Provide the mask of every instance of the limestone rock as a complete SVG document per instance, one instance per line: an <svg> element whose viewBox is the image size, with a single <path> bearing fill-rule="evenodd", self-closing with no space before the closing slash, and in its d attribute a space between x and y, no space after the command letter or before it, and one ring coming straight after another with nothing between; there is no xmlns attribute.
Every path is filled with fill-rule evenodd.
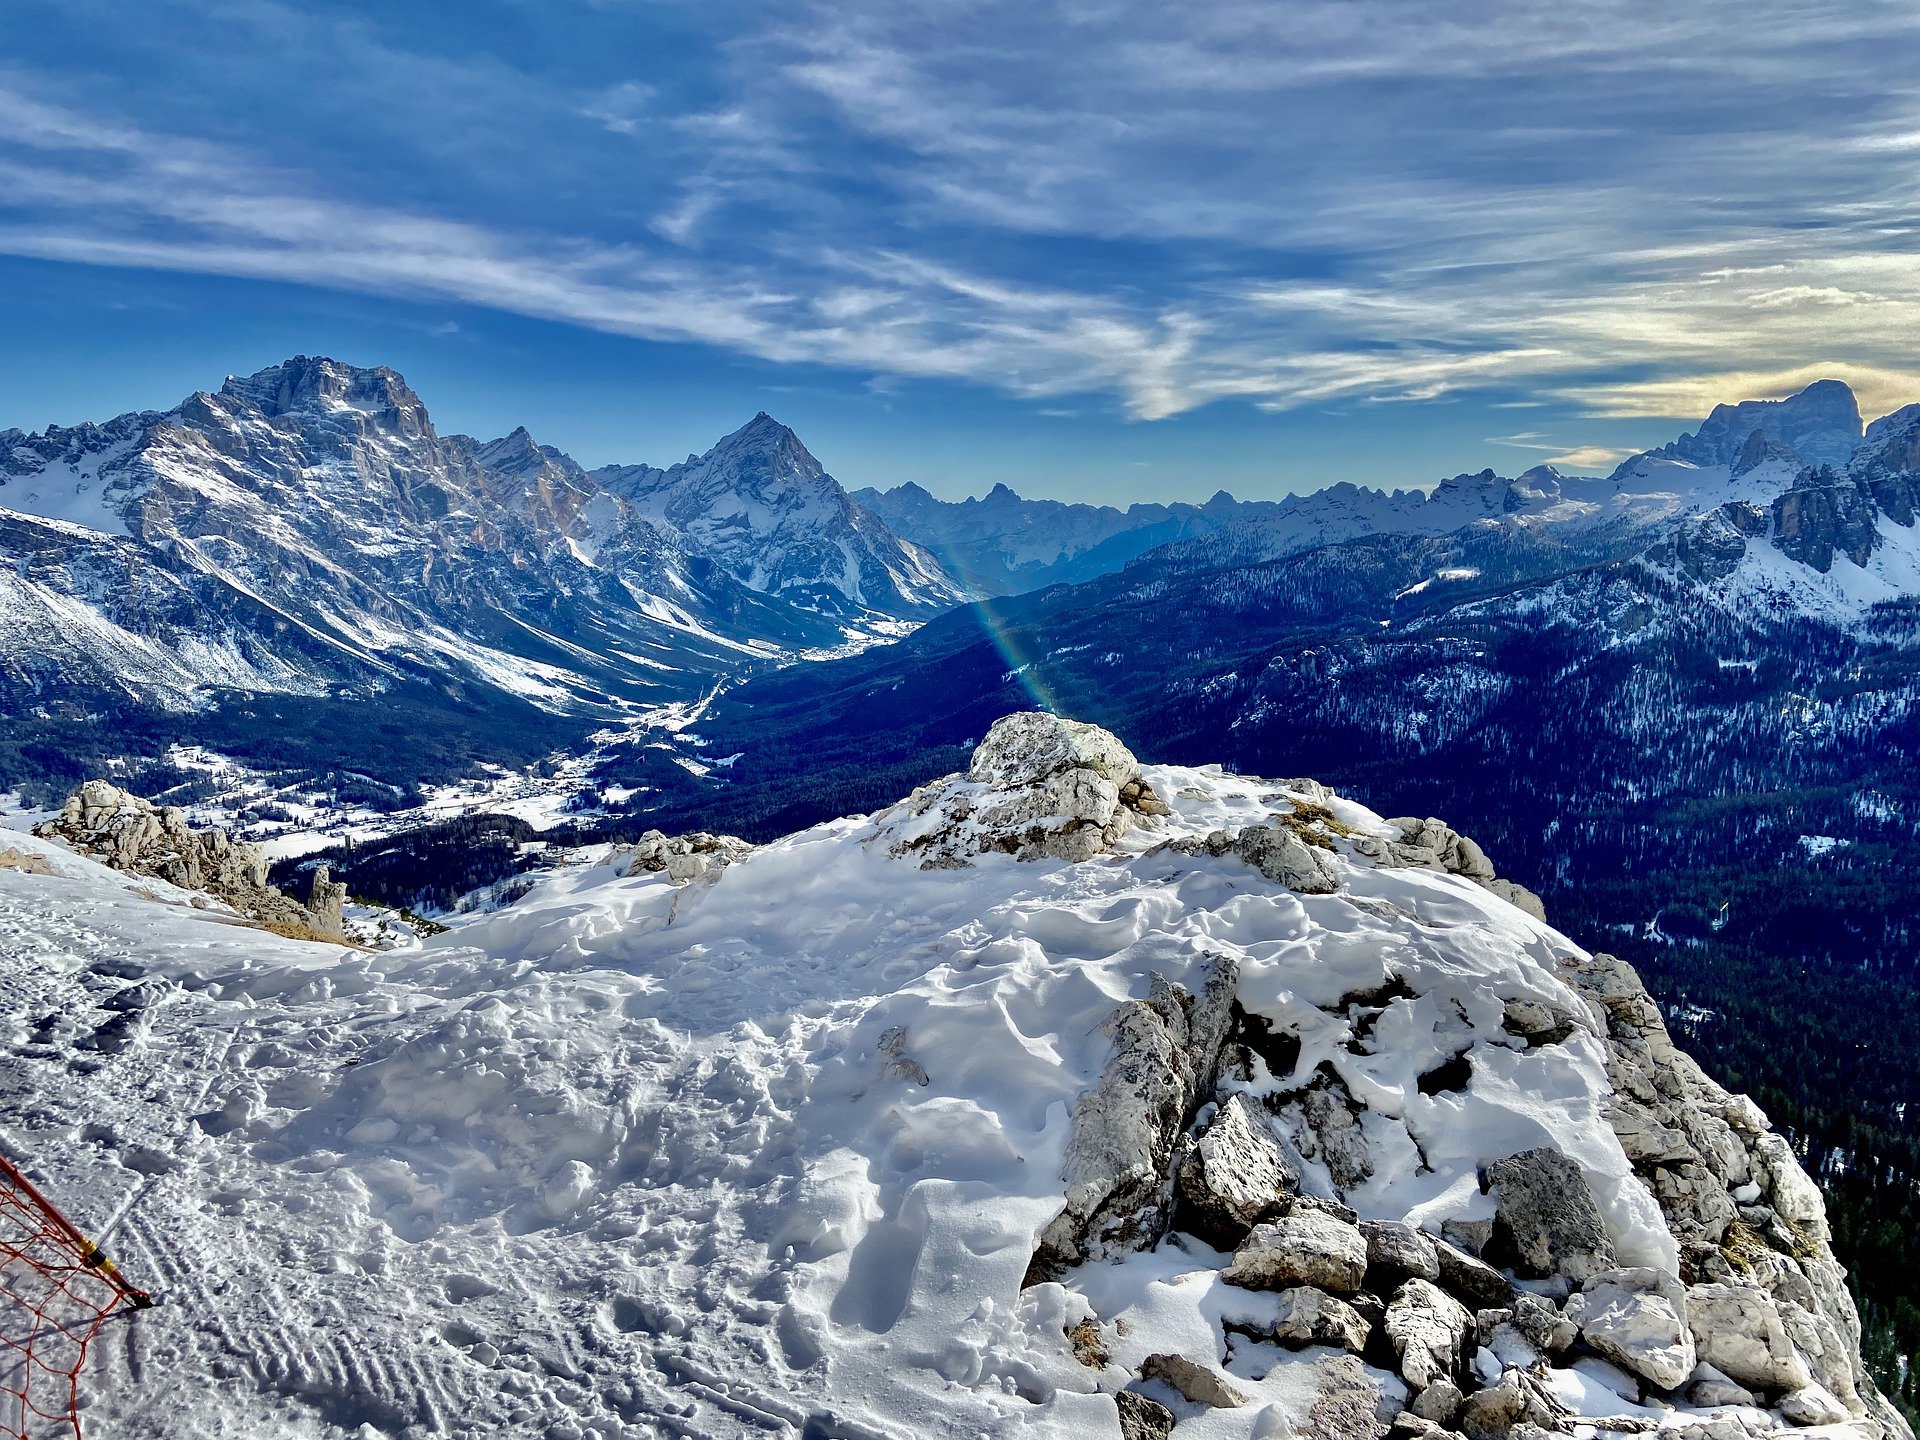
<svg viewBox="0 0 1920 1440"><path fill-rule="evenodd" d="M1849 1418L1847 1409L1835 1396L1823 1387L1815 1384L1793 1391L1782 1398L1778 1407L1780 1414L1792 1424L1809 1427L1836 1424Z"/></svg>
<svg viewBox="0 0 1920 1440"><path fill-rule="evenodd" d="M1513 1296L1513 1286L1497 1269L1444 1241L1435 1241L1435 1250L1440 1269L1439 1284L1475 1311L1507 1305Z"/></svg>
<svg viewBox="0 0 1920 1440"><path fill-rule="evenodd" d="M1569 1299L1564 1314L1580 1327L1580 1335L1596 1352L1663 1391L1676 1390L1693 1372L1697 1357L1687 1318L1685 1291L1677 1279L1653 1268L1633 1267L1604 1272L1587 1280L1579 1293Z"/></svg>
<svg viewBox="0 0 1920 1440"><path fill-rule="evenodd" d="M1755 1406L1759 1398L1749 1389L1740 1385L1708 1363L1701 1361L1696 1367L1683 1392L1683 1398L1688 1405L1704 1408L1722 1406Z"/></svg>
<svg viewBox="0 0 1920 1440"><path fill-rule="evenodd" d="M1591 1190L1577 1163L1560 1151L1540 1147L1499 1161L1487 1168L1486 1181L1497 1195L1497 1223L1511 1248L1516 1273L1533 1278L1560 1276L1578 1282L1615 1267L1613 1250Z"/></svg>
<svg viewBox="0 0 1920 1440"><path fill-rule="evenodd" d="M1368 1321L1352 1305L1319 1289L1308 1286L1298 1286L1282 1291L1279 1297L1279 1316L1271 1330L1272 1339L1290 1346L1330 1345L1355 1353L1364 1351L1370 1332Z"/></svg>
<svg viewBox="0 0 1920 1440"><path fill-rule="evenodd" d="M634 845L627 874L665 873L671 882L680 883L717 876L726 866L750 852L753 848L750 843L737 837L701 831L671 837L658 830L647 830Z"/></svg>
<svg viewBox="0 0 1920 1440"><path fill-rule="evenodd" d="M321 864L316 867L313 875L308 906L314 917L313 928L318 932L337 938L345 939L344 907L347 896L347 885L332 880L329 866Z"/></svg>
<svg viewBox="0 0 1920 1440"><path fill-rule="evenodd" d="M1757 1390L1774 1391L1798 1389L1811 1383L1811 1375L1788 1335L1774 1299L1756 1286L1737 1282L1696 1285L1687 1291L1687 1311L1699 1358L1742 1386Z"/></svg>
<svg viewBox="0 0 1920 1440"><path fill-rule="evenodd" d="M1212 1085L1238 979L1238 965L1230 956L1213 957L1198 995L1156 976L1148 998L1124 1003L1108 1021L1115 1042L1100 1081L1075 1108L1065 1164L1066 1205L1043 1233L1028 1273L1029 1282L1053 1277L1075 1263L1113 1251L1149 1248L1165 1231L1172 1195L1171 1167L1174 1145Z"/></svg>
<svg viewBox="0 0 1920 1440"><path fill-rule="evenodd" d="M1403 1281L1412 1277L1435 1282L1441 1277L1439 1257L1433 1240L1404 1221L1370 1220L1360 1222L1359 1227L1368 1244L1368 1285L1381 1294L1389 1293Z"/></svg>
<svg viewBox="0 0 1920 1440"><path fill-rule="evenodd" d="M1451 1425L1456 1418L1465 1398L1460 1388L1449 1379L1441 1378L1432 1381L1415 1395L1409 1407L1413 1414L1440 1426Z"/></svg>
<svg viewBox="0 0 1920 1440"><path fill-rule="evenodd" d="M1136 825L1168 812L1141 774L1135 757L1114 735L1098 727L1037 711L1013 714L996 721L974 753L968 771L923 786L886 818L892 855L919 859L923 868L951 868L967 864L976 855L998 852L1029 860L1050 858L1080 862L1106 852Z"/></svg>
<svg viewBox="0 0 1920 1440"><path fill-rule="evenodd" d="M1233 1095L1220 1105L1204 1131L1187 1147L1178 1167L1177 1185L1182 1225L1218 1248L1233 1249L1257 1223L1285 1214L1300 1180L1258 1108L1241 1095Z"/></svg>
<svg viewBox="0 0 1920 1440"><path fill-rule="evenodd" d="M1474 1318L1462 1305L1432 1283L1417 1278L1405 1281L1388 1306L1383 1327L1396 1355L1400 1372L1416 1393L1438 1380L1449 1379L1459 1364L1463 1344Z"/></svg>
<svg viewBox="0 0 1920 1440"><path fill-rule="evenodd" d="M1356 1227L1333 1217L1309 1212L1298 1212L1256 1227L1236 1253L1223 1277L1228 1283L1255 1289L1281 1289L1305 1285L1343 1295L1360 1290L1367 1267L1367 1242Z"/></svg>
<svg viewBox="0 0 1920 1440"><path fill-rule="evenodd" d="M68 798L57 817L36 827L34 834L59 841L120 871L157 878L184 889L205 892L258 922L344 939L341 912L346 887L334 884L321 866L313 894L324 909L313 911L267 885L268 860L256 846L233 841L225 831L215 828L194 830L179 807L159 806L101 780L88 780Z"/></svg>
<svg viewBox="0 0 1920 1440"><path fill-rule="evenodd" d="M1218 1373L1183 1356L1163 1353L1149 1356L1142 1366L1142 1377L1162 1380L1192 1402L1214 1408L1239 1408L1249 1403L1248 1397L1233 1386Z"/></svg>

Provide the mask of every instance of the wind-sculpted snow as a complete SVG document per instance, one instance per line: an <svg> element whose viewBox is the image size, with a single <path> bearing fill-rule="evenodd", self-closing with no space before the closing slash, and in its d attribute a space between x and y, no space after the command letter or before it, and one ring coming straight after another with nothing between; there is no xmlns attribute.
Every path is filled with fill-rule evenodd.
<svg viewBox="0 0 1920 1440"><path fill-rule="evenodd" d="M1568 979L1589 957L1493 892L1486 858L1434 821L1391 822L1312 785L1147 764L1137 777L1164 805L1111 834L1089 859L1016 858L987 844L931 869L891 852L907 810L836 821L751 850L693 879L625 870L625 854L552 873L520 902L399 952L369 953L262 936L23 835L57 873L0 868L0 980L12 1041L0 1066L7 1142L163 1302L97 1358L88 1417L93 1439L275 1436L1091 1436L1119 1434L1118 1390L1135 1418L1166 1406L1192 1438L1378 1434L1411 1394L1386 1359L1325 1348L1368 1333L1367 1296L1333 1305L1228 1279L1233 1257L1173 1225L1049 1278L1031 1274L1037 1241L1062 1212L1089 1095L1115 1063L1118 1013L1236 978L1217 1083L1282 1145L1296 1229L1328 1231L1355 1282L1346 1216L1405 1224L1359 1246L1435 1278L1448 1294L1508 1295L1514 1283L1436 1238L1484 1234L1520 1191L1483 1187L1487 1165L1545 1150L1564 1157L1616 1264L1678 1274L1676 1237L1615 1132L1606 1025ZM1583 1414L1699 1418L1592 1359L1486 1385L1468 1406L1534 1405L1541 1385ZM1293 891L1214 837L1276 829L1314 850L1328 893ZM1454 1364L1447 1297L1427 1281L1389 1324L1430 1368ZM1099 732L1060 749L1069 759L1132 758ZM131 1009L134 1039L108 1050L99 1035ZM1172 1384L1244 1403L1214 1410L1182 1398ZM997 761L960 787L1008 782ZM1297 1351L1264 1334L1327 1342ZM1195 1056L1187 1080L1215 1083Z"/></svg>

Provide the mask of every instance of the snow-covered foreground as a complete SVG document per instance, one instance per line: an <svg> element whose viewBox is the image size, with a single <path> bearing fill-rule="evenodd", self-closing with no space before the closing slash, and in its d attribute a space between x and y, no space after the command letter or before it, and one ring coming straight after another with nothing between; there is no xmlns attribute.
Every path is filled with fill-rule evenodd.
<svg viewBox="0 0 1920 1440"><path fill-rule="evenodd" d="M1297 894L1237 857L1183 852L1162 842L1265 823L1288 802L1274 782L1150 765L1143 775L1173 814L1140 823L1094 860L1018 860L1000 853L928 871L888 850L918 825L898 813L826 824L756 851L707 884L624 877L614 862L552 874L521 902L400 952L370 953L284 940L192 908L186 897L21 836L7 842L53 862L53 876L0 869L0 985L8 1034L0 1071L1 1138L163 1304L113 1333L87 1379L90 1440L289 1436L1085 1436L1118 1434L1112 1397L1158 1351L1223 1365L1252 1405L1211 1411L1173 1401L1185 1440L1306 1434L1324 1349L1296 1353L1222 1332L1271 1320L1276 1296L1223 1283L1224 1256L1185 1236L1022 1289L1037 1236L1061 1210L1071 1112L1108 1063L1114 1010L1161 978L1197 990L1222 955L1238 962L1238 1003L1300 1041L1292 1077L1257 1070L1244 1086L1257 1099L1330 1067L1359 1102L1372 1175L1341 1189L1357 1212L1425 1227L1493 1215L1477 1174L1487 1160L1552 1145L1585 1171L1621 1264L1676 1269L1674 1240L1608 1124L1606 1054L1593 1034L1532 1048L1501 1024L1511 1002L1582 1012L1552 966L1577 948L1483 887L1435 870L1377 868L1343 839L1328 854L1338 891ZM1092 1316L1111 1359L1100 1369L1077 1357L1066 1330ZM1376 815L1335 799L1333 813L1359 836L1391 834ZM1453 1089L1418 1083L1465 1052L1472 1076ZM1334 1195L1327 1162L1304 1161L1304 1189ZM1564 1370L1571 1403L1602 1385ZM1391 995L1361 1024L1354 994ZM1605 1392L1601 1414L1635 1408Z"/></svg>

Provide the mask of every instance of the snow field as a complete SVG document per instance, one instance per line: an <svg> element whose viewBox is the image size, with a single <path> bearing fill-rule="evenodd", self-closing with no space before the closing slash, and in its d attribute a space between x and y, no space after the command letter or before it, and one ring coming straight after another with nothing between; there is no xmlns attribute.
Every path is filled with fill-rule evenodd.
<svg viewBox="0 0 1920 1440"><path fill-rule="evenodd" d="M922 871L887 855L889 817L835 821L761 849L706 883L680 888L603 863L550 874L522 901L401 951L374 954L289 941L232 924L36 840L22 843L60 857L52 878L0 870L0 985L10 1042L0 1063L6 1141L164 1303L104 1348L89 1385L92 1440L218 1436L839 1436L1080 1436L1117 1433L1111 1392L1157 1350L1222 1365L1258 1404L1183 1418L1191 1438L1276 1436L1304 1420L1328 1354L1226 1342L1221 1323L1274 1302L1218 1283L1219 1256L1186 1238L1021 1291L1035 1237L1059 1209L1070 1112L1107 1061L1106 1019L1158 975L1195 986L1214 954L1241 964L1240 1002L1300 1039L1294 1073L1247 1082L1259 1095L1299 1088L1324 1062L1363 1103L1374 1176L1344 1198L1364 1215L1438 1223L1491 1213L1475 1179L1485 1161L1547 1142L1575 1156L1595 1188L1623 1262L1673 1265L1672 1242L1601 1113L1608 1087L1599 1045L1586 1036L1530 1051L1500 1026L1505 1000L1528 998L1584 1013L1549 967L1572 944L1466 880L1345 859L1337 895L1297 896L1240 862L1155 848L1165 839L1264 821L1285 799L1274 783L1194 769L1145 768L1175 815L1125 837L1123 855L1074 864L986 856L965 869ZM1064 1329L1092 1317L1113 1359L1102 1371L1076 1360ZM1423 1095L1418 1078L1467 1054L1465 1086ZM1336 800L1346 825L1385 834L1378 816ZM1333 1193L1324 1167L1308 1161L1308 1186ZM1348 1000L1401 980L1378 1005Z"/></svg>

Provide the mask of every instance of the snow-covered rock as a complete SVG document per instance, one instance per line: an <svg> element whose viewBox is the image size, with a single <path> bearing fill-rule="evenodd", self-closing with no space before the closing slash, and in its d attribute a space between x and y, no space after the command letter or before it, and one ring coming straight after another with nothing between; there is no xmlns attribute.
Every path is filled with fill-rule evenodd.
<svg viewBox="0 0 1920 1440"><path fill-rule="evenodd" d="M916 857L926 869L962 865L975 855L999 851L1025 859L1087 860L1108 850L1138 824L1166 813L1165 805L1143 779L1136 758L1109 731L1042 712L1022 712L997 720L975 753L967 773L929 783L883 821L894 855Z"/></svg>
<svg viewBox="0 0 1920 1440"><path fill-rule="evenodd" d="M1759 1113L1690 1068L1627 968L1589 953L1467 876L1365 854L1402 832L1339 795L1211 770L1139 764L1138 777L1167 808L1079 861L976 847L944 869L892 851L910 809L833 822L751 849L699 886L612 855L543 873L520 901L385 954L281 939L32 835L9 844L50 871L0 866L0 980L10 1041L0 1069L10 1151L163 1302L95 1352L86 1378L90 1435L175 1440L218 1434L361 1440L369 1433L519 1437L1159 1435L1371 1439L1447 1426L1478 1440L1660 1428L1696 1440L1834 1416L1860 1440L1908 1440L1859 1364L1854 1314L1821 1227ZM1585 1193L1578 1247L1549 1246L1555 1270L1601 1232L1619 1267L1659 1272L1634 1298L1687 1292L1685 1320L1701 1358L1731 1380L1704 1288L1742 1284L1767 1297L1791 1347L1819 1346L1804 1382L1746 1387L1767 1410L1701 1411L1688 1387L1661 1396L1565 1335L1564 1273L1536 1281L1498 1270L1516 1214L1513 1156L1562 1155L1551 1194ZM1299 1188L1231 1254L1184 1225L1179 1166L1229 1110L1277 1143ZM1336 889L1306 893L1196 841L1285 822L1297 797L1333 816L1317 831ZM1705 1238L1708 1186L1754 1190L1779 1223ZM1624 1096L1707 1152L1624 1145L1615 1123ZM989 802L1035 777L997 746L969 780ZM1074 754L1118 758L1102 736L1071 731Z"/></svg>

